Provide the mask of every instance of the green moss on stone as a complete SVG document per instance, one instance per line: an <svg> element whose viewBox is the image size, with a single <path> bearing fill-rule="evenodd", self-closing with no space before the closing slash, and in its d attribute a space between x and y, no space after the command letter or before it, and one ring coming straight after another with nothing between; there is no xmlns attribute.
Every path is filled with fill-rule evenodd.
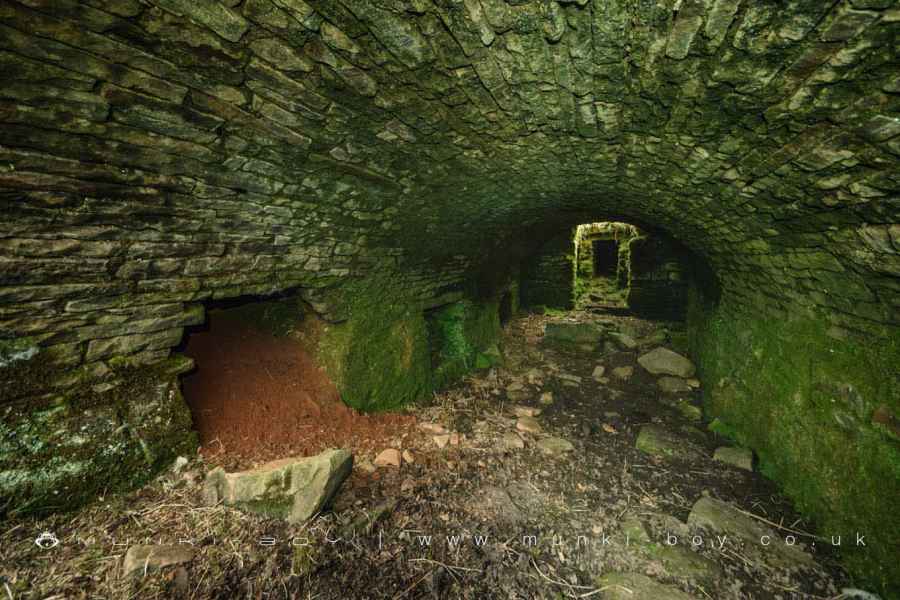
<svg viewBox="0 0 900 600"><path fill-rule="evenodd" d="M428 395L431 390L431 381L425 318L414 298L403 297L403 286L396 282L375 278L367 281L356 281L339 291L348 318L344 322L327 325L319 335L317 354L340 392L345 403L359 410L370 411L393 409Z"/></svg>
<svg viewBox="0 0 900 600"><path fill-rule="evenodd" d="M170 464L176 456L193 452L197 445L196 435L191 429L191 416L168 365L164 362L150 367L116 369L107 382L111 386L100 392L88 382L82 382L60 394L39 398L32 398L3 406L0 424L0 493L6 500L0 511L13 514L58 512L75 508L104 492L130 489L144 483Z"/></svg>
<svg viewBox="0 0 900 600"><path fill-rule="evenodd" d="M707 312L695 306L691 313L692 354L698 358L700 374L705 382L704 399L707 412L717 418L717 432L757 451L763 473L780 483L801 511L815 519L823 536L840 535L851 542L842 547L848 568L866 583L894 593L900 592L900 519L895 502L900 495L900 445L872 421L873 412L880 406L900 415L900 390L897 367L900 362L900 341L895 334L875 341L831 338L826 320L809 317L785 321L764 318L722 308ZM855 547L855 533L866 536L866 547Z"/></svg>

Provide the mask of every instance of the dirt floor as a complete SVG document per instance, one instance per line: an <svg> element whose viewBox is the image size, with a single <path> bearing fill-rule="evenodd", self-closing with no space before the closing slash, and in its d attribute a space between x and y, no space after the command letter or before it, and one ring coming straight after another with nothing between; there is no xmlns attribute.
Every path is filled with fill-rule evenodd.
<svg viewBox="0 0 900 600"><path fill-rule="evenodd" d="M415 426L414 416L395 414L362 415L343 403L335 386L314 360L301 341L289 335L277 336L265 331L228 311L210 313L207 327L190 335L183 353L195 360L196 369L184 379L183 392L192 412L201 443L201 453L205 458L230 470L246 468L285 456L312 456L328 448L347 447L359 451L375 451Z"/></svg>
<svg viewBox="0 0 900 600"><path fill-rule="evenodd" d="M299 367L311 383L291 386L292 372L271 356L283 356L284 349L252 348L237 355L227 349L197 347L197 356L215 357L235 377L230 384L187 382L189 396L206 398L194 409L223 411L203 434L207 450L138 492L103 499L75 514L7 523L0 532L0 597L23 598L490 598L675 598L740 599L839 598L847 580L826 544L815 545L810 529L772 484L759 475L711 459L714 448L728 443L709 432L685 405L699 406L700 391L663 395L655 378L636 363L637 355L660 344L678 350L678 327L580 310L564 316L523 316L508 323L503 339L504 366L480 372L434 399L360 435L361 417L323 406L318 416L303 394L320 385L308 368ZM269 456L247 444L260 431L252 424L223 436L236 420L231 411L282 411L292 397L309 413L293 408L278 440L301 453L314 452L325 442L354 449L355 470L339 491L331 511L304 525L293 526L221 506L204 506L200 496L201 475L216 465L245 465ZM705 496L726 501L782 535L794 535L813 561L773 565L755 549L734 541L718 547L711 534L685 524L694 503ZM196 554L190 563L141 576L121 576L123 554L132 543L190 543ZM637 341L636 349L606 342L585 347L548 343L543 334L546 323L600 321ZM680 456L656 457L634 447L639 430L653 423L683 440L692 450ZM616 572L638 573L669 587L664 595L645 596L598 577ZM376 451L389 447L410 451L401 467L374 467ZM266 391L229 408L229 391L252 380ZM290 433L316 416L328 436L309 438L309 427L293 440ZM40 531L53 532L63 543L44 551L32 542ZM247 373L243 361L248 354L268 365L271 374ZM525 433L517 416L531 409L540 430ZM670 555L662 549L669 535L679 536L680 554ZM443 448L433 437L442 429L455 434ZM554 450L547 440L568 440L573 449ZM223 450L210 453L212 435L223 440ZM703 536L701 544L687 543L688 535Z"/></svg>

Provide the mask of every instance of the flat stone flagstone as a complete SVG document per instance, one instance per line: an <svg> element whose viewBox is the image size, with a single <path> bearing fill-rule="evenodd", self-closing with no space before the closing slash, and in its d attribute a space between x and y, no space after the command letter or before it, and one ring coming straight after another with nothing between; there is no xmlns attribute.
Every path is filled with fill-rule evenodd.
<svg viewBox="0 0 900 600"><path fill-rule="evenodd" d="M807 566L813 564L813 558L798 544L803 542L802 536L788 531L782 531L781 535L760 520L754 518L730 503L708 497L702 497L693 506L688 518L688 525L695 528L701 528L737 537L745 542L745 551L751 553L753 557L775 567ZM787 543L789 535L794 543Z"/></svg>
<svg viewBox="0 0 900 600"><path fill-rule="evenodd" d="M637 449L652 455L667 458L691 459L698 455L698 449L687 439L660 426L649 424L641 427L635 445Z"/></svg>
<svg viewBox="0 0 900 600"><path fill-rule="evenodd" d="M671 585L660 583L640 573L609 573L596 579L595 583L602 592L602 598L609 600L697 600L694 596L690 595Z"/></svg>
<svg viewBox="0 0 900 600"><path fill-rule="evenodd" d="M547 437L537 441L536 446L548 454L558 455L573 451L574 447L572 443L562 438L554 437Z"/></svg>
<svg viewBox="0 0 900 600"><path fill-rule="evenodd" d="M753 471L753 454L752 450L746 448L732 447L722 447L716 448L713 459L749 471Z"/></svg>
<svg viewBox="0 0 900 600"><path fill-rule="evenodd" d="M328 450L314 457L280 459L248 471L227 473L221 468L214 469L205 477L203 493L205 501L212 506L220 502L248 511L284 519L291 523L300 523L308 519L325 507L352 469L353 457L347 450Z"/></svg>

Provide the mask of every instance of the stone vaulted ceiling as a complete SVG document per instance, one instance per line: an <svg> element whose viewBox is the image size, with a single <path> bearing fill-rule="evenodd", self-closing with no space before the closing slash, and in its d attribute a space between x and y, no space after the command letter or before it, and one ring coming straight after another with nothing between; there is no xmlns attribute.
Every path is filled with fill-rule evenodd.
<svg viewBox="0 0 900 600"><path fill-rule="evenodd" d="M612 215L660 227L710 259L732 297L826 307L851 329L898 322L900 108L897 45L900 11L895 0L791 1L685 0L88 0L0 1L0 62L5 77L0 97L0 188L6 215L0 241L8 301L19 303L5 318L76 302L86 292L142 294L143 302L192 300L325 282L387 264L413 265L424 259L444 266L442 284L450 283L480 258L497 256L505 243L548 229ZM105 306L91 299L83 311ZM47 284L72 286L51 293Z"/></svg>

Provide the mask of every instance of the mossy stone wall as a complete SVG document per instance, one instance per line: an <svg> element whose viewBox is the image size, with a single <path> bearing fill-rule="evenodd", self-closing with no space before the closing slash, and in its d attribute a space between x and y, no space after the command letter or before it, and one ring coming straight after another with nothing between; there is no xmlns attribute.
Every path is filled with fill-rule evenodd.
<svg viewBox="0 0 900 600"><path fill-rule="evenodd" d="M779 483L803 513L812 516L823 539L816 543L830 544L832 535L842 537L841 551L860 584L888 592L888 598L900 595L900 519L895 500L900 497L900 403L900 336L863 339L844 339L818 314L794 314L779 320L726 303L716 307L704 306L698 295L692 294L689 328L692 349L704 386L704 401L707 418L717 419L717 428L758 453L762 473ZM856 547L856 533L865 536L865 547Z"/></svg>

